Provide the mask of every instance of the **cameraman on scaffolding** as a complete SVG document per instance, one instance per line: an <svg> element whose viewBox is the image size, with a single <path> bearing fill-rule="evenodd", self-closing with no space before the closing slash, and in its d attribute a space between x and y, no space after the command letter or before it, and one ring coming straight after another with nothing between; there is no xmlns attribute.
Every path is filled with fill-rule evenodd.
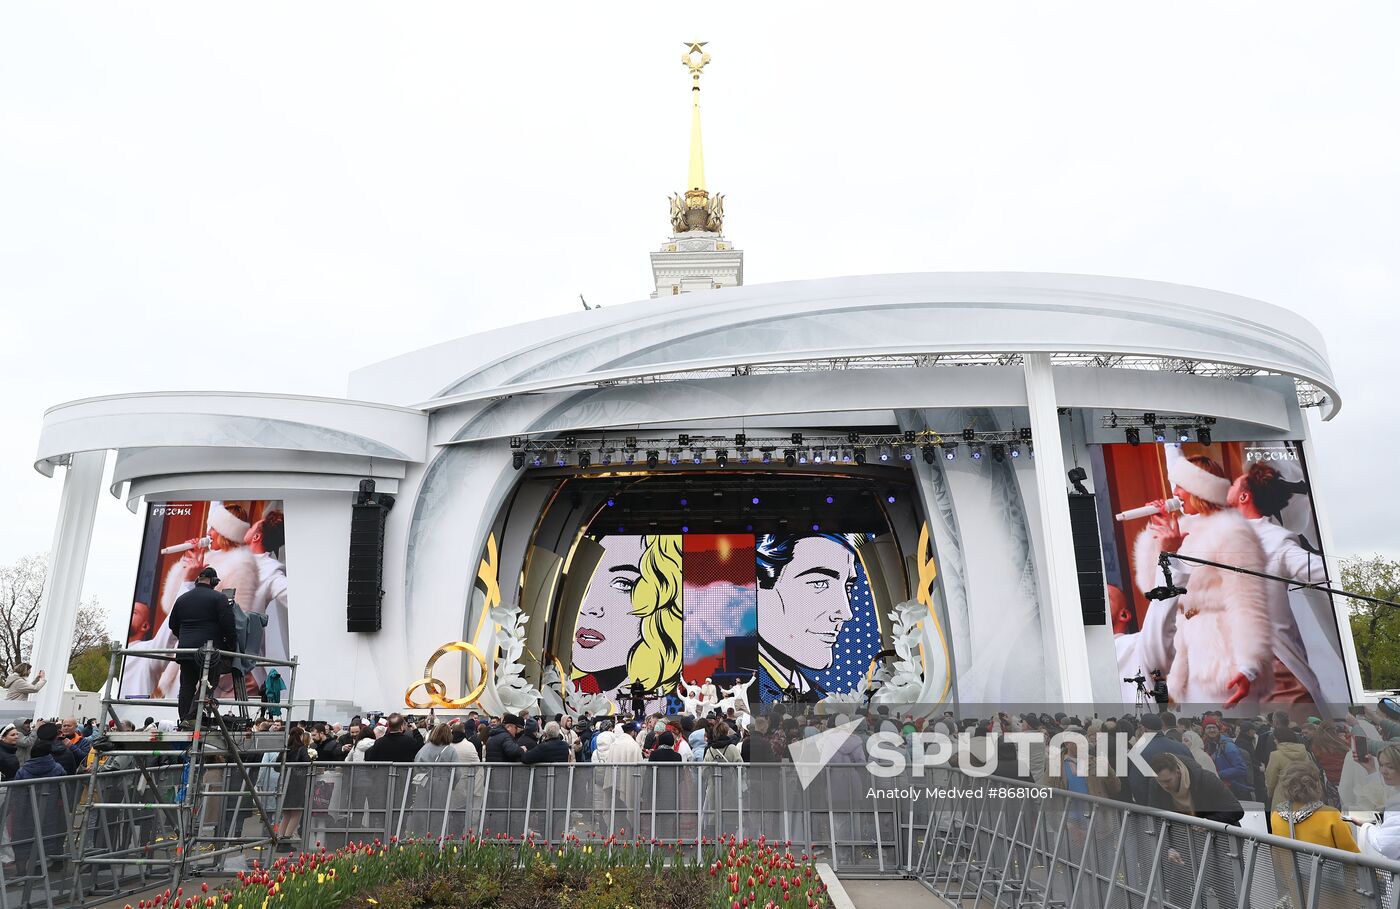
<svg viewBox="0 0 1400 909"><path fill-rule="evenodd" d="M195 580L195 587L181 595L174 603L169 620L169 628L177 638L180 649L197 649L212 641L219 650L236 651L236 626L230 598L214 589L220 580L214 567L205 566ZM193 728L196 708L195 699L198 689L203 655L180 657L180 684L178 700L181 728ZM210 661L208 679L211 693L228 664L224 658L217 657Z"/></svg>

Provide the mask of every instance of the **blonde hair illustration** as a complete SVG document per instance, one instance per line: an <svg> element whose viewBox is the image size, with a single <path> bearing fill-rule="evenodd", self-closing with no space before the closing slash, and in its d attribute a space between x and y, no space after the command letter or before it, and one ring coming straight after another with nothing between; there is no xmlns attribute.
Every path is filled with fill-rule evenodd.
<svg viewBox="0 0 1400 909"><path fill-rule="evenodd" d="M673 691L681 673L683 620L682 587L683 579L682 537L678 535L649 535L643 537L639 580L632 592L632 614L641 618L641 636L629 652L627 660L628 675L634 683L639 682L649 691L660 688L663 694Z"/></svg>

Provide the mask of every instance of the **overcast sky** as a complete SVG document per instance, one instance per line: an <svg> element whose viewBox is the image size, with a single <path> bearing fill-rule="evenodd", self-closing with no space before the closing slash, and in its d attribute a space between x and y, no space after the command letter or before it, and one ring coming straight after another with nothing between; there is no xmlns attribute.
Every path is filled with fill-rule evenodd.
<svg viewBox="0 0 1400 909"><path fill-rule="evenodd" d="M1396 344L1400 334L1400 4L1266 1L1253 3L569 4L7 4L0 8L0 300L4 303L0 467L13 518L0 526L0 563L48 548L60 486L31 469L44 408L76 397L161 389L236 389L342 395L351 368L451 337L550 314L644 298L650 289L647 255L668 233L666 194L684 188L690 111L682 43L693 36L711 42L703 92L708 186L726 194L726 233L745 253L748 284L844 274L970 269L1084 272L1169 280L1252 296L1299 311L1322 328L1346 406L1335 421L1317 428L1316 480L1342 556L1377 551L1400 557ZM103 497L86 586L125 628L141 526L115 499Z"/></svg>

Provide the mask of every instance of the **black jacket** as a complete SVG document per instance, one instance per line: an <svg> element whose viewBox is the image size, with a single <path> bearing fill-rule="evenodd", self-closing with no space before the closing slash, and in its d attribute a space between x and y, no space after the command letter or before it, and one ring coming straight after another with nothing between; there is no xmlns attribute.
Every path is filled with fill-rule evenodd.
<svg viewBox="0 0 1400 909"><path fill-rule="evenodd" d="M503 726L493 725L486 743L484 758L486 763L521 762L525 752L518 741Z"/></svg>
<svg viewBox="0 0 1400 909"><path fill-rule="evenodd" d="M345 757L345 749L336 737L328 737L318 744L313 742L312 746L317 750L317 760L324 762L336 762L343 761Z"/></svg>
<svg viewBox="0 0 1400 909"><path fill-rule="evenodd" d="M1183 761L1189 772L1189 790L1195 817L1237 826L1244 814L1241 804L1225 783L1213 774L1200 768L1198 764L1188 759ZM1154 779L1149 781L1151 807L1171 811L1179 811L1171 796Z"/></svg>
<svg viewBox="0 0 1400 909"><path fill-rule="evenodd" d="M666 747L659 747L652 751L648 759L651 762L680 762L683 760L681 755L672 748Z"/></svg>
<svg viewBox="0 0 1400 909"><path fill-rule="evenodd" d="M196 585L194 589L186 592L176 599L169 618L169 629L178 637L179 648L197 648L212 640L219 649L233 651L237 649L236 625L232 610L232 606L225 595L208 586Z"/></svg>
<svg viewBox="0 0 1400 909"><path fill-rule="evenodd" d="M1142 750L1141 755L1143 763L1148 763L1152 758L1161 753L1169 753L1181 758L1188 767L1199 767L1189 749L1183 744L1167 737L1164 733L1155 733L1153 737ZM1133 762L1129 762L1127 783L1134 802L1138 804L1151 804L1150 797L1154 791L1161 791L1152 779L1144 775Z"/></svg>
<svg viewBox="0 0 1400 909"><path fill-rule="evenodd" d="M521 758L522 764L551 763L567 763L569 759L570 748L563 739L549 739L528 749Z"/></svg>
<svg viewBox="0 0 1400 909"><path fill-rule="evenodd" d="M0 743L0 780L8 781L14 779L20 766L17 754L17 746Z"/></svg>
<svg viewBox="0 0 1400 909"><path fill-rule="evenodd" d="M364 760L372 762L412 763L421 746L411 735L403 732L386 734L367 750Z"/></svg>

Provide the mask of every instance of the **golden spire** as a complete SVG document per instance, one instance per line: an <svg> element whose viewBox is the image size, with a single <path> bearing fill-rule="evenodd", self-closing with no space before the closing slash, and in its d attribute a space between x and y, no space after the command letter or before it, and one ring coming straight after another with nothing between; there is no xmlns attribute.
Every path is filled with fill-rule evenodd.
<svg viewBox="0 0 1400 909"><path fill-rule="evenodd" d="M723 216L723 195L717 193L712 199L705 185L699 102L699 80L705 65L710 62L710 55L702 50L707 42L685 42L686 52L681 56L692 77L692 113L689 167L687 187L683 194L671 196L671 217L673 230L678 233L696 230L718 233L722 230Z"/></svg>
<svg viewBox="0 0 1400 909"><path fill-rule="evenodd" d="M692 77L692 108L690 148L687 194L694 192L705 193L704 165L701 132L700 101L700 77L704 67L711 59L709 54L702 50L707 42L694 41L685 43L687 49L682 58L683 64L687 66Z"/></svg>

